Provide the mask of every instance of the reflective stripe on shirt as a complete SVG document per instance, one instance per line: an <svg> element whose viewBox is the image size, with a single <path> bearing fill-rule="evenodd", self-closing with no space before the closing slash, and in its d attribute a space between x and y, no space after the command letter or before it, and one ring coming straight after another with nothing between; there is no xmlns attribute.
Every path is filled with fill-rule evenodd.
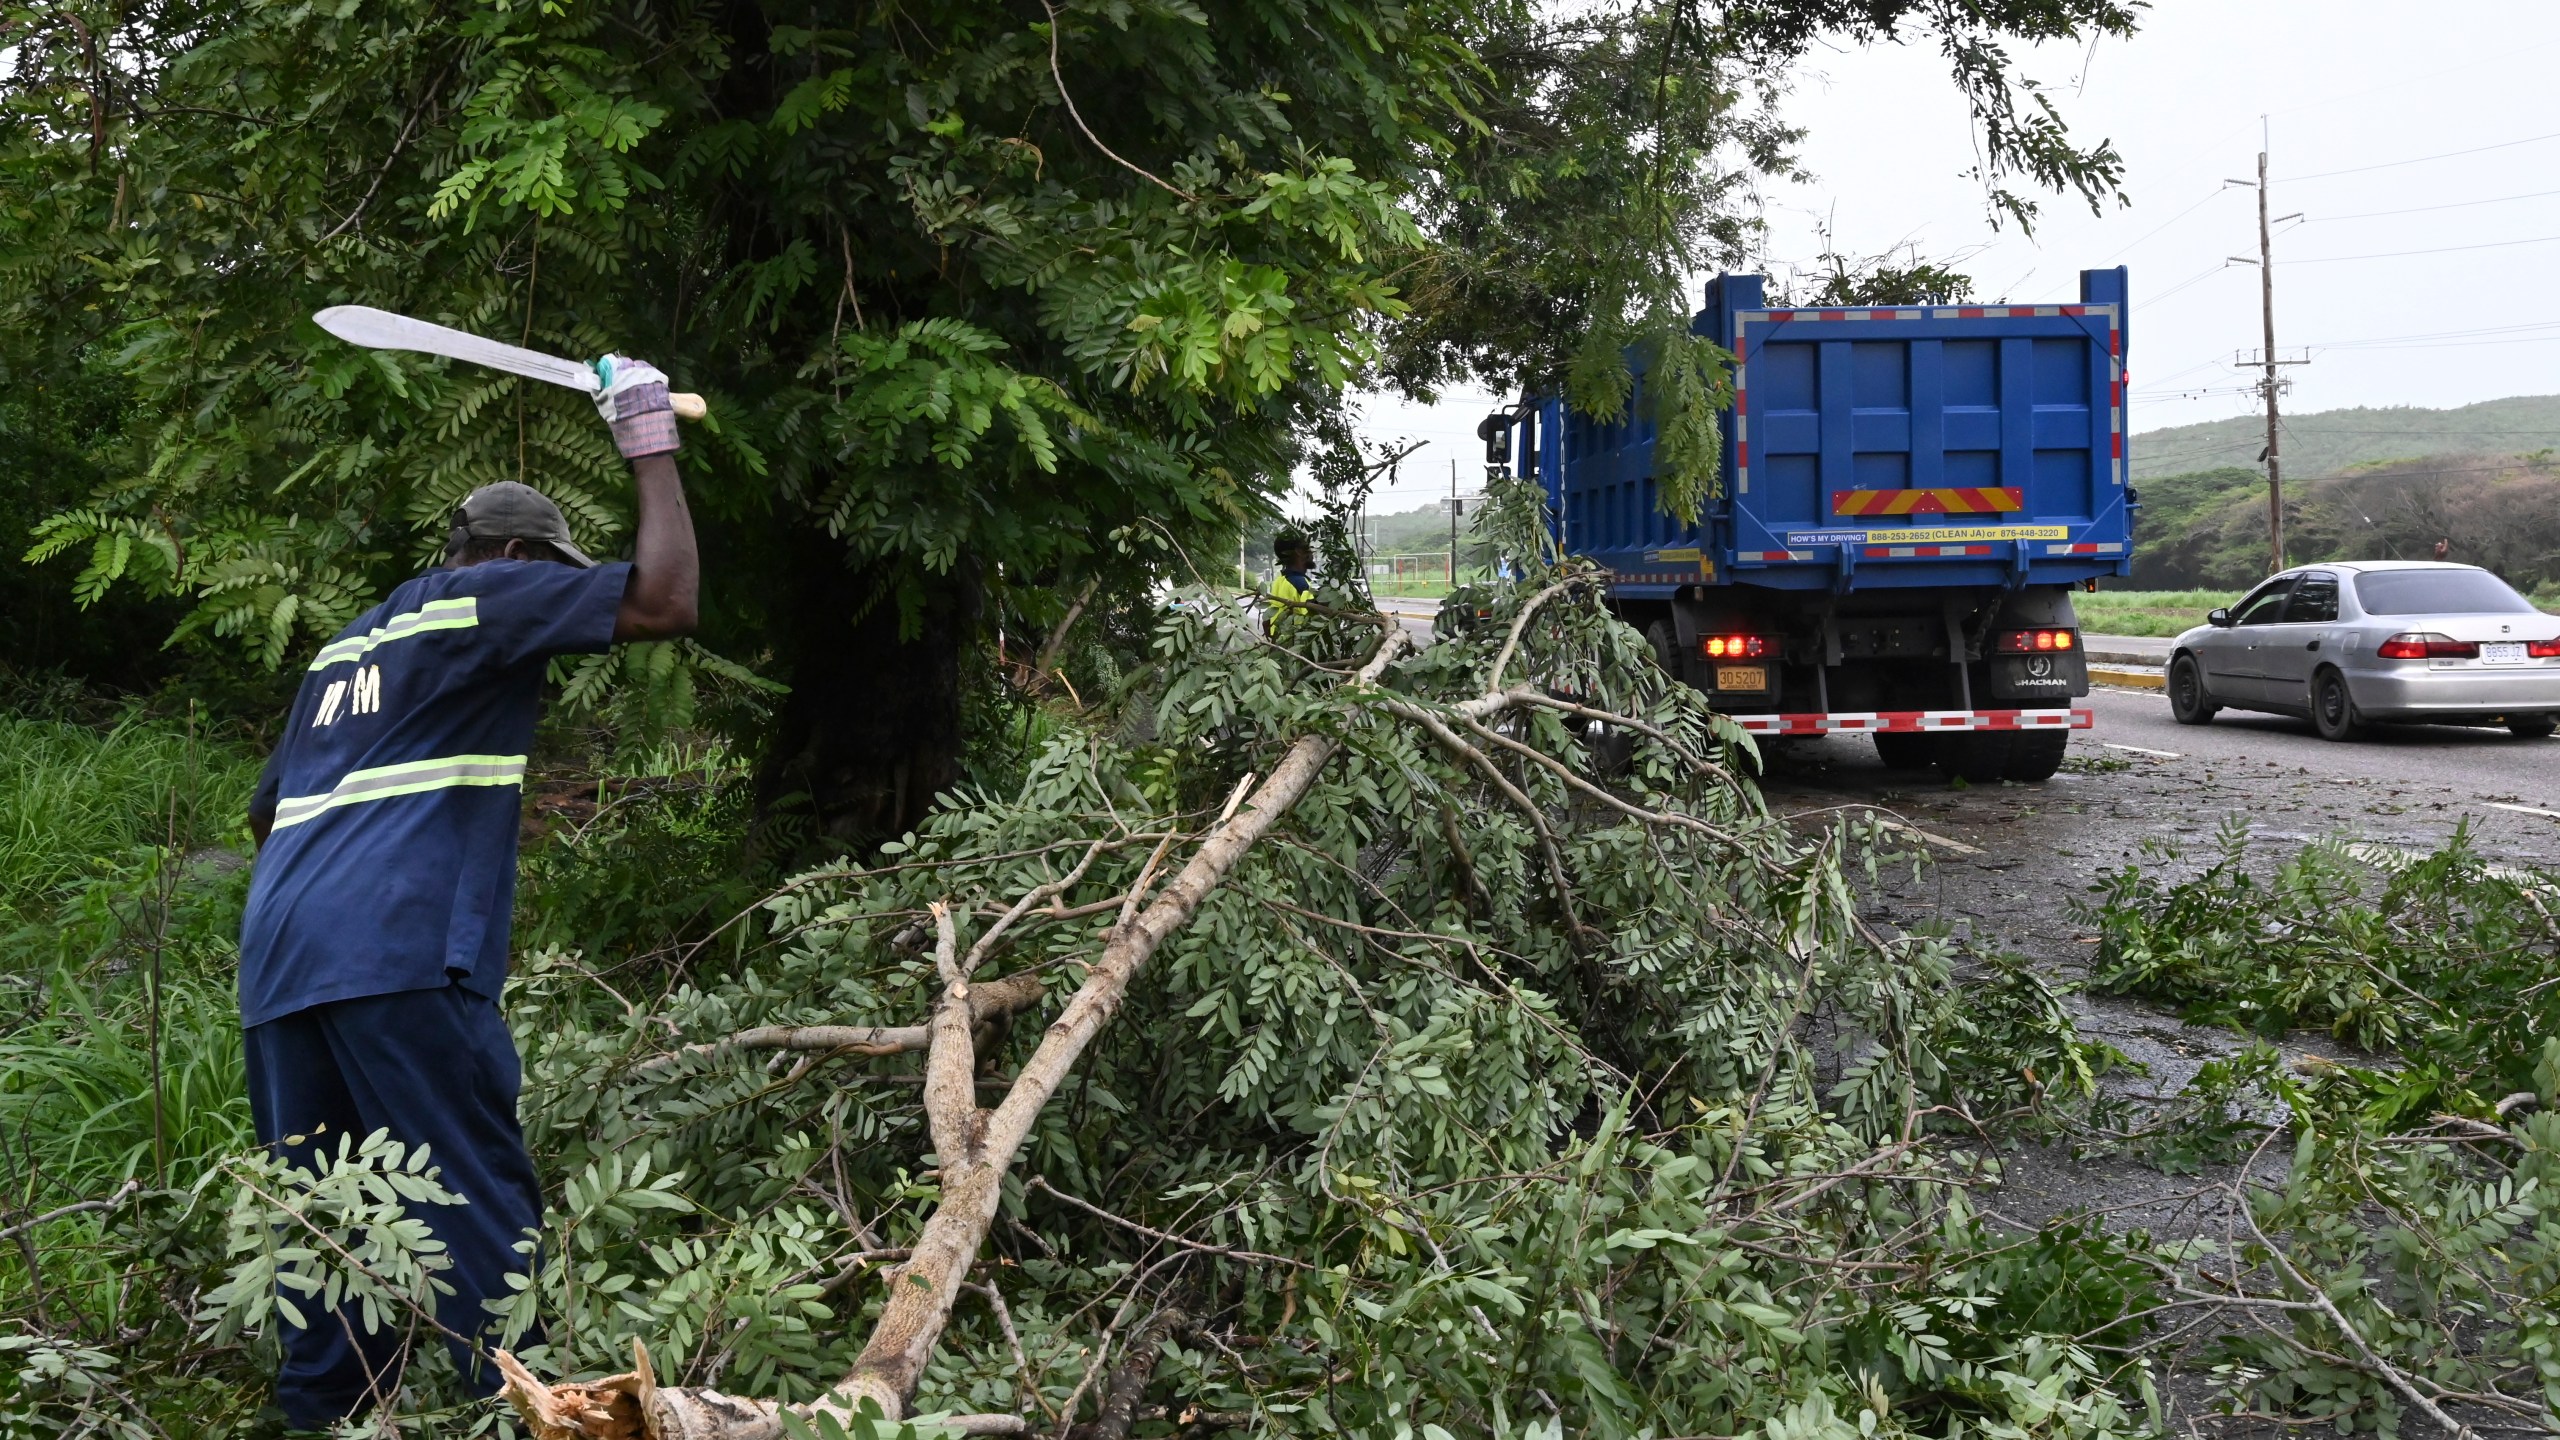
<svg viewBox="0 0 2560 1440"><path fill-rule="evenodd" d="M521 786L526 766L526 756L457 755L349 772L326 794L279 799L272 828L281 829L312 819L328 810L403 795L464 786Z"/></svg>
<svg viewBox="0 0 2560 1440"><path fill-rule="evenodd" d="M392 615L383 625L364 635L346 637L322 648L308 668L315 672L335 663L357 660L374 648L393 640L431 631L474 628L479 624L476 597L467 596L428 602L418 610Z"/></svg>

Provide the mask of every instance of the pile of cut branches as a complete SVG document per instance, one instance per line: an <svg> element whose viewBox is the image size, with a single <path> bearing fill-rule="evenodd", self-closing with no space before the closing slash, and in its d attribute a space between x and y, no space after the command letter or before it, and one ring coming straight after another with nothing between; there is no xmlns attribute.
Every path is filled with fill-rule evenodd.
<svg viewBox="0 0 2560 1440"><path fill-rule="evenodd" d="M512 1368L511 1395L541 1436L744 1437L955 1413L964 1432L1363 1431L1620 1434L1987 1424L2033 1432L2106 1433L2132 1424L2089 1337L2125 1314L2132 1281L2064 1287L2033 1280L1968 1204L1978 1127L2088 1074L2054 998L2014 966L1983 970L1960 1003L1945 943L1877 935L1857 918L1851 870L1874 861L1871 833L1799 834L1760 804L1748 740L1657 669L1584 572L1547 562L1425 651L1357 604L1276 624L1210 595L1174 607L1124 701L1049 745L1018 793L958 795L881 863L802 874L764 905L771 941L735 971L605 1017L567 967L528 980L535 1144L576 1175L538 1290L552 1327ZM556 1385L537 1378L615 1367L639 1340L652 1358L611 1380Z"/></svg>

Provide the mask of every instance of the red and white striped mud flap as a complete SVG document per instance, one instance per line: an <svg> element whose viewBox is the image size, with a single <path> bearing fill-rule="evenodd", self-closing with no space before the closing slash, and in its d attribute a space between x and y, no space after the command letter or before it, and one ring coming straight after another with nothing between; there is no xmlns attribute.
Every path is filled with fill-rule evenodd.
<svg viewBox="0 0 2560 1440"><path fill-rule="evenodd" d="M1746 733L1786 736L1886 732L1900 733L2092 728L2095 713L2085 709L2064 709L1808 713L1729 716Z"/></svg>

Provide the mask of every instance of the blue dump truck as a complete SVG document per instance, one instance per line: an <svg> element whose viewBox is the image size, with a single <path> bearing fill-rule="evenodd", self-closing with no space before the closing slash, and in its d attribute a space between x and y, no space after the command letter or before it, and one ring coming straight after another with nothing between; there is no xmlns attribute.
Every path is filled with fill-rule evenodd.
<svg viewBox="0 0 2560 1440"><path fill-rule="evenodd" d="M1718 277L1693 325L1735 357L1719 492L1693 525L1658 510L1655 435L1640 370L1628 411L1610 422L1582 415L1557 396L1532 396L1484 421L1488 462L1541 480L1562 548L1607 568L1613 608L1649 638L1659 661L1751 731L1775 737L1867 732L1888 766L1935 769L1974 782L2047 779L2060 765L2071 729L2089 726L2087 670L2071 593L2130 572L2133 490L2128 481L2124 402L2127 271L2082 271L2079 304L1769 308L1761 275Z"/></svg>

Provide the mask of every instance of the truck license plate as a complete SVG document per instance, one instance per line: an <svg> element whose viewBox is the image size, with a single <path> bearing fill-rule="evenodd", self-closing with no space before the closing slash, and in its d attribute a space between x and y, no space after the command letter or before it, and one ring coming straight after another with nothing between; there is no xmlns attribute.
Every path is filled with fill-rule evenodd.
<svg viewBox="0 0 2560 1440"><path fill-rule="evenodd" d="M2527 661L2527 646L2521 642L2482 643L2480 650L2482 661L2487 664L2521 664Z"/></svg>
<svg viewBox="0 0 2560 1440"><path fill-rule="evenodd" d="M1716 671L1716 688L1720 690L1753 691L1764 691L1768 688L1767 671L1764 666L1717 666Z"/></svg>

